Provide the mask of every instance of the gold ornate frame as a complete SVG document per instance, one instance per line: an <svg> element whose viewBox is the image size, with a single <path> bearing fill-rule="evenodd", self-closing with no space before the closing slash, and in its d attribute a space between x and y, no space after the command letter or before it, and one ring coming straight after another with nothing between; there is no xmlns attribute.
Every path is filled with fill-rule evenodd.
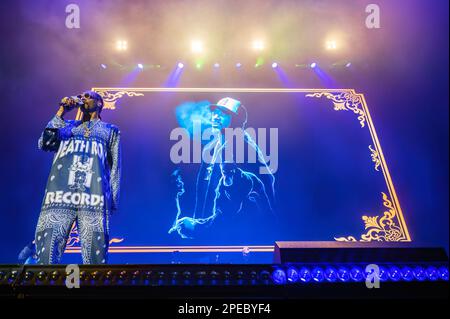
<svg viewBox="0 0 450 319"><path fill-rule="evenodd" d="M104 109L115 109L117 101L124 96L133 97L143 96L148 92L213 93L304 93L307 98L325 98L331 101L334 111L350 111L356 115L362 129L368 128L373 144L368 146L371 158L374 163L374 169L382 172L389 193L381 193L383 205L386 209L382 214L370 216L364 215L362 219L364 223L364 231L358 240L355 236L335 237L336 241L354 242L358 241L365 242L375 241L388 242L409 242L411 239L388 168L364 95L360 93L356 93L354 89L289 89L267 88L116 88L100 87L91 89L97 92L104 98ZM230 252L241 251L244 247L236 246L114 246L110 248L110 252L171 252L175 250L182 252L189 252L226 251ZM266 252L273 251L273 246L249 246L250 250L256 252ZM78 247L68 247L66 252L80 252ZM111 239L117 244L121 239ZM80 110L76 118L81 119Z"/></svg>

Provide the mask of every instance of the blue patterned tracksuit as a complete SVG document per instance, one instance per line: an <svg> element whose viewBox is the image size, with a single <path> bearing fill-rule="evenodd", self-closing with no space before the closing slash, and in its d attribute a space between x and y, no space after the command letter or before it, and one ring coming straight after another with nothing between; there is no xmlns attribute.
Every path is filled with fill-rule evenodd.
<svg viewBox="0 0 450 319"><path fill-rule="evenodd" d="M117 209L119 193L121 161L120 146L120 132L117 127L97 119L87 122L67 120L55 116L48 124L39 141L39 148L45 151L51 151L55 153L51 170L47 184L36 231L36 252L39 264L48 264L59 263L65 248L72 224L77 221L81 244L83 263L88 264L97 264L106 263L109 240L109 215Z"/></svg>

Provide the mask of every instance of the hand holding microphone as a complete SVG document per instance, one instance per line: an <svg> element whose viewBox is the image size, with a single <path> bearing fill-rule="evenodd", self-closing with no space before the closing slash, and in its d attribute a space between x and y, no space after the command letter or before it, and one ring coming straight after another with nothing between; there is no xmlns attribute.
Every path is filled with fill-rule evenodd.
<svg viewBox="0 0 450 319"><path fill-rule="evenodd" d="M68 96L63 98L62 98L59 104L60 107L57 113L58 116L62 117L65 113L70 111L74 109L74 108L78 108L84 105L84 103L79 96Z"/></svg>
<svg viewBox="0 0 450 319"><path fill-rule="evenodd" d="M59 104L60 106L64 106L65 108L70 110L76 107L79 107L83 105L84 104L82 100L77 96L67 96L69 97L64 97Z"/></svg>

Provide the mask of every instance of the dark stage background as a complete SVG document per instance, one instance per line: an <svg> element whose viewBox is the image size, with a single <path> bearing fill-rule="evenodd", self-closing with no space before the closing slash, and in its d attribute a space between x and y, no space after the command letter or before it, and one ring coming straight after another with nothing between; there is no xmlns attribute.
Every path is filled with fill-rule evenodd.
<svg viewBox="0 0 450 319"><path fill-rule="evenodd" d="M0 206L0 263L14 263L18 253L33 237L44 189L51 163L51 155L37 150L37 140L44 126L57 110L57 103L62 96L74 94L92 87L163 87L168 85L180 87L352 88L365 95L412 239L416 244L443 246L448 250L448 19L448 1L440 0L426 1L396 0L377 2L381 9L381 29L367 29L364 24L365 8L372 1L250 1L243 3L236 1L186 1L128 2L78 1L81 12L81 29L67 29L64 24L66 15L64 9L70 1L6 1L0 3L2 39L0 85L2 94L0 150L1 201ZM190 30L216 35L216 45L230 46L241 42L243 31L255 26L266 29L279 47L266 60L277 59L284 68L284 77L277 76L269 66L259 69L244 66L255 59L237 50L222 51L216 56L225 65L220 70L185 68L177 83L168 82L169 75L178 61L189 62L179 40ZM127 105L134 110L104 111L103 120L119 124L123 132L124 160L138 156L138 145L147 141L137 133L150 135L148 141L169 146L167 130L177 124L173 111L161 109L167 104L175 107L179 101L208 99L214 101L214 97L185 95L175 97L173 103L152 101L152 107L167 112L162 115L131 99ZM298 234L295 229L284 229L283 239L312 240L332 240L333 236L358 235L363 232L362 214L380 210L370 208L356 213L343 223L340 215L316 215L313 208L301 206L311 201L306 192L307 184L298 183L285 193L285 203L307 212L312 216L295 217L292 225L299 225ZM136 211L144 208L135 193L141 182L129 183L139 175L137 166L135 171L124 171L124 183L120 213L112 220L113 235L119 237L126 232L133 234L125 239L133 244L159 245L180 244L179 239L162 237L166 228L157 228L149 233L145 232L154 219L160 225L171 223L174 214L149 216ZM313 120L307 121L291 107L284 110L276 105L281 97L259 95L260 100L248 105L264 105L265 111L254 117L256 110L249 110L249 125L268 127L266 119L289 119L286 126L277 125L282 130L318 130ZM347 51L337 58L322 53L321 40L326 30L337 28L347 35ZM352 60L352 68L326 68L329 78L319 78L310 68L294 68L295 64L316 61L321 65L329 65L338 60ZM283 157L304 156L288 146L295 142L287 138L284 152L280 152L280 180L290 185L289 175L281 165ZM129 37L130 52L126 57L117 55L111 47L117 36ZM138 63L162 65L158 68L135 73L129 68L113 67L114 63L126 66ZM317 210L326 211L343 198L339 193L327 192L330 196ZM341 142L334 132L344 129L335 127L331 134L316 133L329 146ZM157 175L163 193L163 180L170 168L153 172L150 166L143 177L150 179ZM165 126L158 140L142 128ZM341 174L353 173L356 164L352 162L333 172ZM244 67L238 70L225 62L241 59ZM129 120L141 113L140 126L132 127ZM289 164L292 171L300 171L302 166L300 162ZM359 129L357 119L348 114L349 123ZM309 228L303 221L312 217L318 219ZM330 122L345 125L344 134L351 134L352 128L342 122ZM138 161L154 156L149 148ZM326 180L321 176L329 189L339 179ZM330 110L329 115L343 118L342 114ZM143 129L133 135L128 132L138 127ZM99 67L101 62L109 65L105 70ZM367 166L372 164L367 150ZM270 244L262 239L254 243ZM326 228L319 226L327 219ZM323 106L328 103L315 101ZM302 159L313 162L313 158Z"/></svg>

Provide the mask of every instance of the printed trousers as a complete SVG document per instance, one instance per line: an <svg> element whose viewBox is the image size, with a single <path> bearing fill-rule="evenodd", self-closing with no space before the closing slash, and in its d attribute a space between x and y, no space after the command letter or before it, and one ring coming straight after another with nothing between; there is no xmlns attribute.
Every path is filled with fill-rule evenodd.
<svg viewBox="0 0 450 319"><path fill-rule="evenodd" d="M35 236L36 252L38 259L38 264L59 264L64 251L73 223L77 222L78 233L81 244L82 259L84 264L105 264L107 261L107 254L109 243L109 214L105 211L94 211L80 210L76 207L72 208L48 208L41 211L39 218Z"/></svg>

